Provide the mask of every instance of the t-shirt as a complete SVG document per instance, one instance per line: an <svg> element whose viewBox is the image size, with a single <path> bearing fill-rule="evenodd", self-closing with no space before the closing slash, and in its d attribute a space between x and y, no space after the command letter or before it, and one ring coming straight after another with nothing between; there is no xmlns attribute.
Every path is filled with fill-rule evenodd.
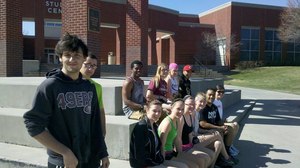
<svg viewBox="0 0 300 168"><path fill-rule="evenodd" d="M223 119L223 106L221 100L219 100L215 99L213 103L213 104L217 106L220 118Z"/></svg>
<svg viewBox="0 0 300 168"><path fill-rule="evenodd" d="M150 81L148 86L148 90L152 91L154 95L157 95L166 97L167 91L167 84L165 80L161 79L159 82L158 86L156 88L154 80L152 80Z"/></svg>
<svg viewBox="0 0 300 168"><path fill-rule="evenodd" d="M100 109L104 109L103 103L102 92L102 86L98 83L91 79L89 79L90 82L95 85L96 90L97 94L98 101L99 107Z"/></svg>
<svg viewBox="0 0 300 168"><path fill-rule="evenodd" d="M165 145L164 147L165 151L173 151L173 144L175 137L176 139L177 133L177 129L174 125L172 120L168 115L165 119L164 117L164 120L168 120L170 122L171 126L171 128L167 136ZM159 136L161 136L161 132L159 128L158 131Z"/></svg>
<svg viewBox="0 0 300 168"><path fill-rule="evenodd" d="M213 103L211 106L207 105L205 107L200 115L201 117L200 116L200 121L206 121L208 123L215 125L220 125L221 120L219 114L217 106L216 107Z"/></svg>
<svg viewBox="0 0 300 168"><path fill-rule="evenodd" d="M178 91L179 85L177 77L175 77L171 78L173 77L170 78L171 84L171 94L174 95L178 94Z"/></svg>

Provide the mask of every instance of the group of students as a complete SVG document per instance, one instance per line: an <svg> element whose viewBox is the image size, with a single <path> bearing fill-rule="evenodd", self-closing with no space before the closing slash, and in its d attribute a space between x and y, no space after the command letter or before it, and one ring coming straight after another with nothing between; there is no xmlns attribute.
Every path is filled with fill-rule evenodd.
<svg viewBox="0 0 300 168"><path fill-rule="evenodd" d="M170 64L168 68L164 63L158 66L156 74L150 81L145 97L143 96L144 88L144 81L139 77L143 66L142 62L136 60L132 62L131 66L132 70L131 76L126 79L123 85L122 94L124 105L124 113L131 119L136 119L140 120L136 125L132 133L130 143L130 165L137 168L144 167L178 167L183 168L187 167L194 168L232 167L238 163L237 155L240 152L232 145L239 128L238 123L228 123L223 116L223 109L221 100L225 90L223 86L219 85L215 88L209 89L204 93L198 92L195 97L191 96L191 83L189 79L193 71L190 65L184 66L182 75L177 80L178 72L178 66L174 63Z"/></svg>
<svg viewBox="0 0 300 168"><path fill-rule="evenodd" d="M233 166L238 160L234 158L239 152L231 145L238 130L238 123L227 123L222 119L223 113L222 101L217 101L222 98L225 88L219 85L216 89L208 89L206 94L197 93L194 99L191 95L191 83L189 79L193 71L190 65L184 66L182 76L177 80L178 66L174 63L170 64L168 68L164 63L158 66L156 74L150 82L145 97L144 93L144 82L140 77L143 65L141 61L136 60L131 63L131 75L125 79L122 89L122 96L124 103L124 113L128 118L141 120L136 124L131 136L130 147L130 163L132 167L190 167L195 168L222 166ZM65 167L72 168L106 168L110 166L105 140L106 133L105 124L105 114L102 99L102 87L90 78L94 73L97 67L97 58L93 55L88 53L88 49L84 42L75 35L65 34L56 45L55 51L62 65L62 69L56 69L47 73L47 79L40 84L35 95L32 108L24 114L24 122L30 135L47 148L49 168Z"/></svg>

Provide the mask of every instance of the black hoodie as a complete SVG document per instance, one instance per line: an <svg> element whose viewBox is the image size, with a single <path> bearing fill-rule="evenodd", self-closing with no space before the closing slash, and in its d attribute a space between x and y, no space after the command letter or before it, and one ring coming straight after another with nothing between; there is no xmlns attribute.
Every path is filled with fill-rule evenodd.
<svg viewBox="0 0 300 168"><path fill-rule="evenodd" d="M97 96L95 86L87 80L83 80L81 73L76 81L67 76L60 70L57 69L47 73L47 79L41 83L37 90L33 103L32 109L27 112L23 116L25 120L24 122L28 131L31 136L35 136L41 133L46 129L60 142L72 150L76 156L80 164L99 160L107 156L108 156L106 145L103 136L102 136L100 116ZM55 152L48 149L49 162L56 165L63 166L63 157Z"/></svg>

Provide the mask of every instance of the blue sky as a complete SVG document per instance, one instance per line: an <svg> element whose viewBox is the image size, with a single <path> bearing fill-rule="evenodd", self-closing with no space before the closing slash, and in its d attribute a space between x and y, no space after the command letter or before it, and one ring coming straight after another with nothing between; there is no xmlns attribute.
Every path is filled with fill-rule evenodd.
<svg viewBox="0 0 300 168"><path fill-rule="evenodd" d="M149 4L151 4L176 10L180 12L180 13L191 14L198 14L208 10L216 7L225 3L230 2L230 0L149 0ZM243 2L247 3L260 4L278 6L287 6L287 0L234 0L234 2Z"/></svg>

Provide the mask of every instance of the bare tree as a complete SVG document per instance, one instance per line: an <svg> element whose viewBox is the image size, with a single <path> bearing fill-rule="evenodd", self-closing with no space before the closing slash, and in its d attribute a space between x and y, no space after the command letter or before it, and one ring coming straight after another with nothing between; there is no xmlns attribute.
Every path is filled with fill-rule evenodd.
<svg viewBox="0 0 300 168"><path fill-rule="evenodd" d="M282 12L281 17L281 24L279 27L279 38L284 41L287 42L297 40L295 41L299 41L300 39L300 0L288 0L288 7Z"/></svg>
<svg viewBox="0 0 300 168"><path fill-rule="evenodd" d="M238 50L241 43L237 41L236 36L235 34L231 34L230 37L226 37L225 35L220 33L216 34L215 33L203 32L202 35L202 40L199 45L199 47L198 47L201 53L199 55L203 58L197 60L204 60L202 59L208 60L208 57L212 57L215 58L216 53L218 53L224 55L224 60L220 60L226 62L226 55L228 54L227 52L233 53L237 51ZM213 51L213 52L210 51L214 50Z"/></svg>
<svg viewBox="0 0 300 168"><path fill-rule="evenodd" d="M202 36L200 41L197 44L197 52L194 58L197 64L202 65L202 64L207 65L208 65L208 62L210 62L211 58L214 58L216 50L217 43L216 36L214 33L207 32L203 32L201 36Z"/></svg>

